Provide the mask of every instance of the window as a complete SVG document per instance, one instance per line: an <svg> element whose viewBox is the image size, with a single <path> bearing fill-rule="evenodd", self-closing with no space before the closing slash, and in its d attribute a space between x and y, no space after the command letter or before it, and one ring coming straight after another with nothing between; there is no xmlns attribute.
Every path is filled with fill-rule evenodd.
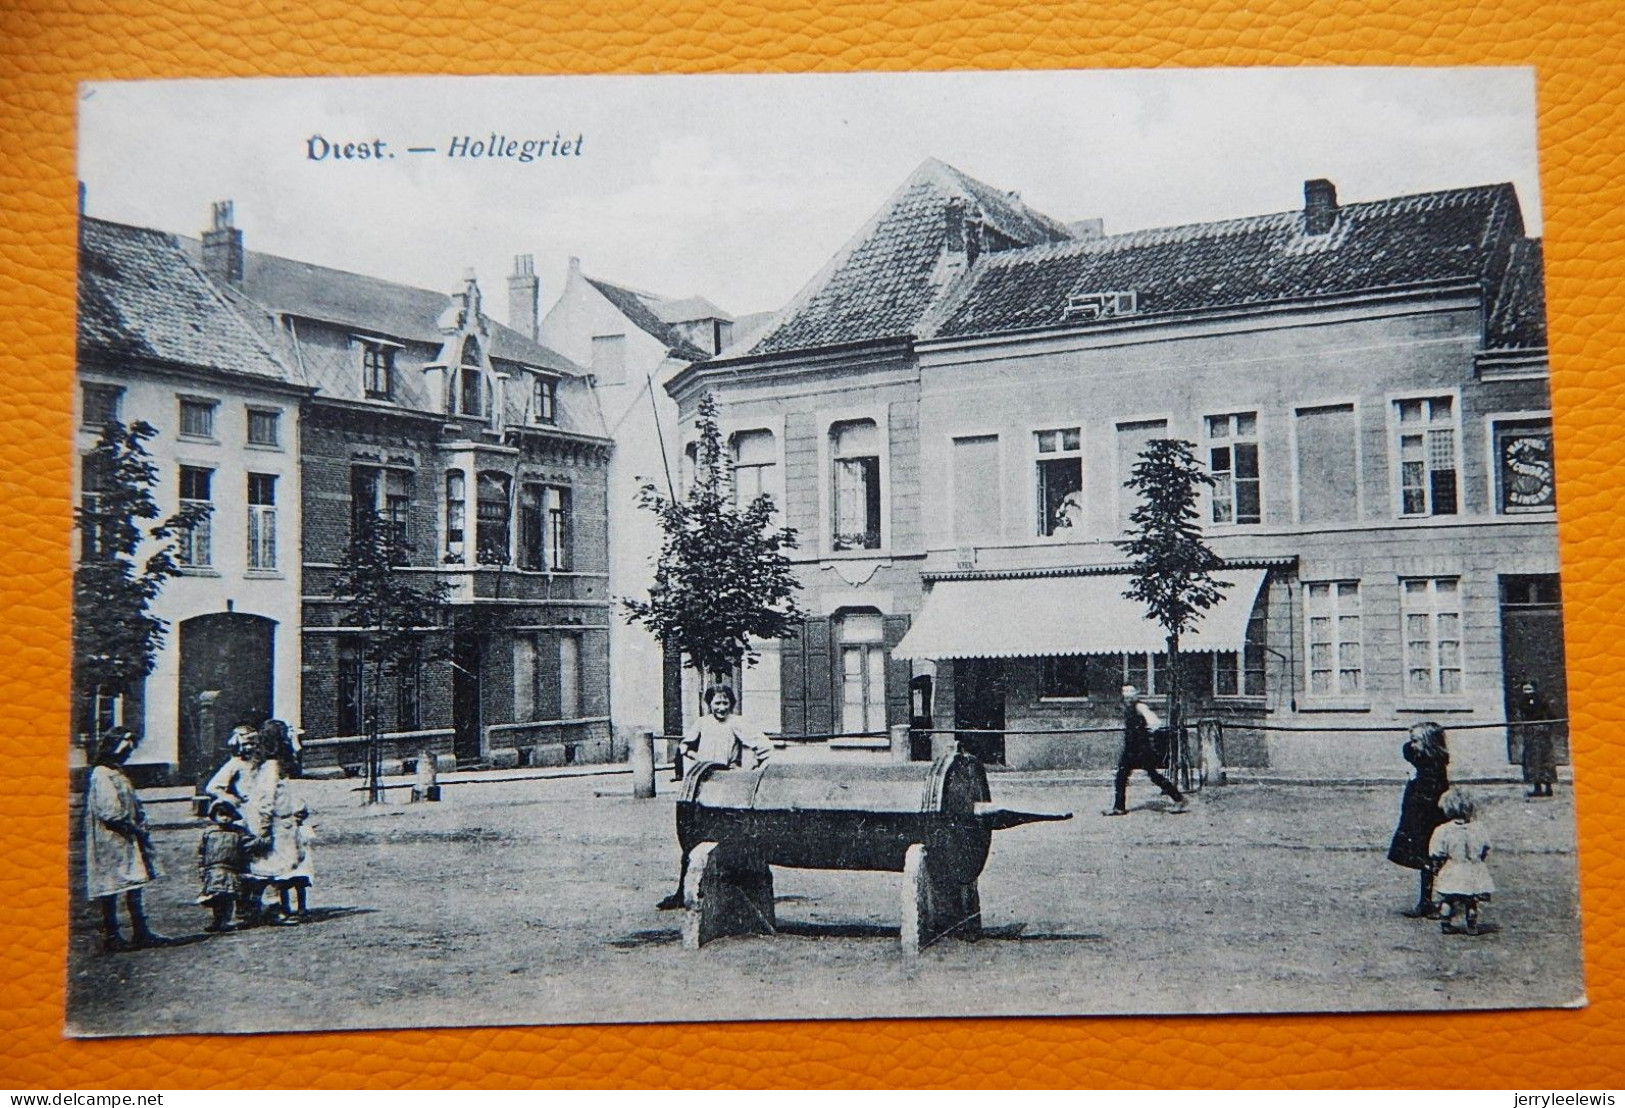
<svg viewBox="0 0 1625 1108"><path fill-rule="evenodd" d="M548 512L550 559L551 569L560 572L569 571L571 563L572 529L571 506L571 494L569 488L549 488L547 504Z"/></svg>
<svg viewBox="0 0 1625 1108"><path fill-rule="evenodd" d="M532 412L532 420L537 423L554 424L556 419L557 382L537 376L533 379Z"/></svg>
<svg viewBox="0 0 1625 1108"><path fill-rule="evenodd" d="M528 483L521 487L519 506L519 540L518 563L521 569L537 571L566 571L569 567L569 489Z"/></svg>
<svg viewBox="0 0 1625 1108"><path fill-rule="evenodd" d="M211 487L213 470L183 465L180 469L180 501L182 509L201 508L205 512L194 526L177 534L176 560L180 565L203 569L212 565L211 537L212 531L210 514L212 510Z"/></svg>
<svg viewBox="0 0 1625 1108"><path fill-rule="evenodd" d="M1071 699L1084 698L1089 695L1089 682L1088 678L1089 658L1082 656L1043 657L1041 667L1039 693L1040 699Z"/></svg>
<svg viewBox="0 0 1625 1108"><path fill-rule="evenodd" d="M383 472L381 468L370 466L353 466L351 473L351 518L352 534L360 534L365 524L377 518Z"/></svg>
<svg viewBox="0 0 1625 1108"><path fill-rule="evenodd" d="M255 446L276 447L280 445L279 432L280 412L275 410L250 408L247 411L247 441L249 445Z"/></svg>
<svg viewBox="0 0 1625 1108"><path fill-rule="evenodd" d="M466 501L466 479L461 470L451 470L446 473L445 548L444 558L448 562L462 563L465 557Z"/></svg>
<svg viewBox="0 0 1625 1108"><path fill-rule="evenodd" d="M1394 407L1398 425L1397 434L1400 486L1400 514L1406 516L1455 515L1458 510L1455 408L1453 397L1443 397L1395 400Z"/></svg>
<svg viewBox="0 0 1625 1108"><path fill-rule="evenodd" d="M396 547L403 551L409 550L411 501L410 474L404 471L390 470L384 473L384 502L383 515Z"/></svg>
<svg viewBox="0 0 1625 1108"><path fill-rule="evenodd" d="M1256 412L1248 412L1206 417L1206 426L1209 448L1210 472L1215 481L1211 496L1211 518L1214 523L1256 524L1261 522L1261 495Z"/></svg>
<svg viewBox="0 0 1625 1108"><path fill-rule="evenodd" d="M1358 514L1358 453L1355 411L1352 403L1299 409L1295 413L1295 435L1298 522L1311 523L1354 521Z"/></svg>
<svg viewBox="0 0 1625 1108"><path fill-rule="evenodd" d="M1561 604L1561 588L1559 575L1504 575L1500 577L1502 607L1553 606Z"/></svg>
<svg viewBox="0 0 1625 1108"><path fill-rule="evenodd" d="M832 549L837 550L878 549L881 545L881 506L879 436L876 424L872 419L835 423L831 430L834 472L833 476Z"/></svg>
<svg viewBox="0 0 1625 1108"><path fill-rule="evenodd" d="M1125 485L1149 442L1167 437L1167 424L1165 419L1117 423L1117 474L1121 486L1118 499L1119 524L1125 530L1132 526L1129 515L1138 507L1140 500L1139 494Z"/></svg>
<svg viewBox="0 0 1625 1108"><path fill-rule="evenodd" d="M486 471L479 474L477 482L476 509L476 555L478 563L490 565L506 565L510 560L510 537L509 532L510 510L509 498L510 478L500 473Z"/></svg>
<svg viewBox="0 0 1625 1108"><path fill-rule="evenodd" d="M1129 653L1104 655L1098 664L1116 686L1131 684L1143 693L1155 696L1167 695L1170 675L1169 663L1166 654ZM1115 693L1117 688L1104 691Z"/></svg>
<svg viewBox="0 0 1625 1108"><path fill-rule="evenodd" d="M335 729L339 736L361 735L366 730L363 706L363 653L359 639L347 636L339 639L337 650L337 674L336 691L337 695Z"/></svg>
<svg viewBox="0 0 1625 1108"><path fill-rule="evenodd" d="M421 728L421 660L415 652L396 662L395 686L396 702L396 728L401 732L415 731Z"/></svg>
<svg viewBox="0 0 1625 1108"><path fill-rule="evenodd" d="M1460 592L1458 578L1420 578L1401 580L1401 605L1404 645L1405 693L1412 696L1459 695L1463 689Z"/></svg>
<svg viewBox="0 0 1625 1108"><path fill-rule="evenodd" d="M107 423L119 421L124 388L117 386L87 383L82 388L82 424L87 427L99 428Z"/></svg>
<svg viewBox="0 0 1625 1108"><path fill-rule="evenodd" d="M685 446L679 465L679 495L686 497L695 484L699 474L699 443L690 443Z"/></svg>
<svg viewBox="0 0 1625 1108"><path fill-rule="evenodd" d="M1360 586L1358 581L1333 581L1329 582L1308 582L1304 584L1308 670L1308 692L1311 697L1356 697L1364 692L1363 669L1363 625Z"/></svg>
<svg viewBox="0 0 1625 1108"><path fill-rule="evenodd" d="M277 569L276 508L276 475L252 473L248 475L248 569L269 571Z"/></svg>
<svg viewBox="0 0 1625 1108"><path fill-rule="evenodd" d="M1062 317L1067 320L1093 320L1131 315L1137 313L1137 292L1133 290L1119 291L1081 292L1070 295Z"/></svg>
<svg viewBox="0 0 1625 1108"><path fill-rule="evenodd" d="M109 542L110 530L114 525L112 520L100 517L100 495L106 488L106 465L98 454L83 456L81 463L81 516L79 523L81 534L81 553L83 558L89 559L105 553L112 553Z"/></svg>
<svg viewBox="0 0 1625 1108"><path fill-rule="evenodd" d="M1555 509L1555 492L1551 420L1547 418L1496 421L1494 428L1494 437L1497 510L1503 514L1546 512Z"/></svg>
<svg viewBox="0 0 1625 1108"><path fill-rule="evenodd" d="M363 387L365 396L370 399L389 400L394 399L394 388L395 352L394 348L376 343L368 342L362 344Z"/></svg>
<svg viewBox="0 0 1625 1108"><path fill-rule="evenodd" d="M841 729L843 734L870 734L884 732L886 727L885 690L886 653L884 647L883 622L879 613L852 613L840 617L838 644L840 659L838 675L841 697Z"/></svg>
<svg viewBox="0 0 1625 1108"><path fill-rule="evenodd" d="M1212 692L1215 697L1262 697L1266 694L1265 677L1266 664L1265 647L1265 613L1262 605L1258 605L1250 615L1242 651L1222 651L1213 653L1213 677Z"/></svg>
<svg viewBox="0 0 1625 1108"><path fill-rule="evenodd" d="M566 633L560 635L558 640L559 656L559 676L560 698L558 719L566 720L581 718L581 680L580 665L581 639L578 635Z"/></svg>
<svg viewBox="0 0 1625 1108"><path fill-rule="evenodd" d="M742 431L732 437L734 464L734 490L736 506L742 509L747 507L763 494L771 497L777 506L781 506L781 495L777 481L777 453L773 432L766 430Z"/></svg>
<svg viewBox="0 0 1625 1108"><path fill-rule="evenodd" d="M624 334L600 335L592 337L592 347L590 368L601 384L619 384L625 379L625 356L626 338Z"/></svg>
<svg viewBox="0 0 1625 1108"><path fill-rule="evenodd" d="M999 441L997 435L954 438L952 447L953 509L953 535L956 542L964 543L998 537L1001 529L1000 466Z"/></svg>
<svg viewBox="0 0 1625 1108"><path fill-rule="evenodd" d="M180 401L180 436L197 439L214 439L215 414L217 403L211 400L182 397Z"/></svg>
<svg viewBox="0 0 1625 1108"><path fill-rule="evenodd" d="M546 546L545 541L547 521L545 502L546 491L545 486L527 483L521 486L519 502L519 529L518 564L521 569L540 570L546 568Z"/></svg>
<svg viewBox="0 0 1625 1108"><path fill-rule="evenodd" d="M465 416L480 416L483 411L483 380L480 368L480 354L477 342L470 336L463 345L458 373L458 411Z"/></svg>
<svg viewBox="0 0 1625 1108"><path fill-rule="evenodd" d="M1036 464L1037 534L1043 536L1070 532L1082 525L1082 465L1080 428L1038 431L1035 435L1038 458Z"/></svg>

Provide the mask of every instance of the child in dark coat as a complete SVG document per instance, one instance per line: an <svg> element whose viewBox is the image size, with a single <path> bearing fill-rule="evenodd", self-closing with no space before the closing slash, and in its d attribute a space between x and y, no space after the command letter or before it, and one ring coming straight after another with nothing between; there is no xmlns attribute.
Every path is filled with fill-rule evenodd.
<svg viewBox="0 0 1625 1108"><path fill-rule="evenodd" d="M246 831L236 807L228 801L216 800L210 807L209 816L211 823L204 833L198 851L201 890L197 903L210 909L213 918L204 930L215 933L231 930L234 910L243 890L243 875L246 862L243 845Z"/></svg>

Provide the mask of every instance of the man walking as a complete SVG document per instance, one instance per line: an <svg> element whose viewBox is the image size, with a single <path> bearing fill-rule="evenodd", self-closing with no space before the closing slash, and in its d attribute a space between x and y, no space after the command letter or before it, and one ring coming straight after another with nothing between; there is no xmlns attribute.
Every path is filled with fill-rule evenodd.
<svg viewBox="0 0 1625 1108"><path fill-rule="evenodd" d="M1188 812L1188 802L1175 785L1157 770L1158 760L1151 737L1153 731L1161 722L1152 710L1142 702L1138 688L1126 684L1122 689L1124 738L1115 783L1114 806L1102 814L1109 816L1126 815L1126 786L1133 769L1142 769L1159 788L1174 802L1173 814Z"/></svg>

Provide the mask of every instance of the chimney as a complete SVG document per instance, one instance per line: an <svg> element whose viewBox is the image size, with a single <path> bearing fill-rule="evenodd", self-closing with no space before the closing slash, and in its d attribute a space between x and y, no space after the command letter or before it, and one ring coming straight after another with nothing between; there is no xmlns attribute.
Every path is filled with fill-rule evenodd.
<svg viewBox="0 0 1625 1108"><path fill-rule="evenodd" d="M533 340L538 337L539 321L539 280L536 275L533 255L525 254L514 257L514 270L508 279L508 323L511 328Z"/></svg>
<svg viewBox="0 0 1625 1108"><path fill-rule="evenodd" d="M1066 225L1074 240L1083 241L1100 239L1104 237L1103 218L1096 218L1079 220Z"/></svg>
<svg viewBox="0 0 1625 1108"><path fill-rule="evenodd" d="M233 285L240 285L244 276L244 249L242 232L235 227L232 200L216 201L212 206L212 228L202 234L202 257L204 270L212 279Z"/></svg>
<svg viewBox="0 0 1625 1108"><path fill-rule="evenodd" d="M1304 211L1305 233L1317 235L1329 233L1336 220L1338 207L1335 185L1327 179L1315 179L1304 182Z"/></svg>
<svg viewBox="0 0 1625 1108"><path fill-rule="evenodd" d="M966 220L964 204L960 199L954 198L949 201L945 211L945 251L952 255L963 255L966 250L966 239L965 228Z"/></svg>

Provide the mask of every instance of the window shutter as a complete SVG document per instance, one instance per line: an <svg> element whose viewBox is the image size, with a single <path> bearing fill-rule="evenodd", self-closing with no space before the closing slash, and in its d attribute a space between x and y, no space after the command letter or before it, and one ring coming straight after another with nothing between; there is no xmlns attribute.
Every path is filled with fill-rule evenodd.
<svg viewBox="0 0 1625 1108"><path fill-rule="evenodd" d="M912 666L910 660L897 658L892 655L892 651L900 642L910 627L911 617L907 615L889 615L884 617L884 643L887 653L886 684L885 691L887 726L910 723L911 710L909 685L912 675Z"/></svg>
<svg viewBox="0 0 1625 1108"><path fill-rule="evenodd" d="M806 713L805 734L826 735L834 732L834 670L832 664L831 620L826 617L807 618L803 627L805 667Z"/></svg>
<svg viewBox="0 0 1625 1108"><path fill-rule="evenodd" d="M781 714L782 726L786 734L799 735L807 733L806 720L806 693L805 636L799 632L794 636L781 640Z"/></svg>

